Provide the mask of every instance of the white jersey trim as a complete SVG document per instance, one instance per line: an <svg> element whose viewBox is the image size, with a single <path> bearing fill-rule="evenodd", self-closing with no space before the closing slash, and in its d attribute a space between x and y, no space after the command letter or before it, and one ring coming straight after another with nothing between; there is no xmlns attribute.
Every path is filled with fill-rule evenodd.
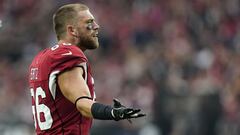
<svg viewBox="0 0 240 135"><path fill-rule="evenodd" d="M52 96L55 101L56 93L56 77L58 73L59 75L60 71L54 71L50 74L49 81L49 89ZM81 63L80 62L79 66L83 67L84 73L84 77L86 84L87 82L87 78L88 74L87 69L87 63L85 62Z"/></svg>
<svg viewBox="0 0 240 135"><path fill-rule="evenodd" d="M49 81L49 89L54 100L55 100L56 94L56 75L61 71L54 71L50 74Z"/></svg>
<svg viewBox="0 0 240 135"><path fill-rule="evenodd" d="M84 78L87 84L87 78L88 74L87 69L87 63L85 62L81 63L80 62L79 66L83 67L84 73Z"/></svg>

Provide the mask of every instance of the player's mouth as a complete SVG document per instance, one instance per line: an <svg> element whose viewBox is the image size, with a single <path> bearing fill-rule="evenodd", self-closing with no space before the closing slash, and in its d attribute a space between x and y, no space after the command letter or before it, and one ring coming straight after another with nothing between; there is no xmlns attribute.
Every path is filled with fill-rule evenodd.
<svg viewBox="0 0 240 135"><path fill-rule="evenodd" d="M96 34L93 34L93 38L94 37L98 38L98 33L94 33Z"/></svg>

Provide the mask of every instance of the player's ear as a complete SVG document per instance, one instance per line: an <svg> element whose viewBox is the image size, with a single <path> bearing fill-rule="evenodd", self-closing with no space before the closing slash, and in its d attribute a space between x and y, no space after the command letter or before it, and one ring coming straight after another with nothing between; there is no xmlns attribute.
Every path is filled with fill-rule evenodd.
<svg viewBox="0 0 240 135"><path fill-rule="evenodd" d="M68 33L73 36L76 37L78 36L77 31L76 27L75 29L73 25L67 25L67 33Z"/></svg>

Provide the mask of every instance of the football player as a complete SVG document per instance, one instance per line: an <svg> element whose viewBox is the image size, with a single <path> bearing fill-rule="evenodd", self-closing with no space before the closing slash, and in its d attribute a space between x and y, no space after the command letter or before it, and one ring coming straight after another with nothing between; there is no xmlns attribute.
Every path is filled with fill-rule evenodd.
<svg viewBox="0 0 240 135"><path fill-rule="evenodd" d="M124 106L117 100L115 98L113 106L105 105L95 101L94 82L91 71L91 68L88 60L84 54L84 51L88 49L95 49L99 47L98 38L98 33L99 27L89 9L86 5L78 3L76 4L70 4L60 7L53 16L53 23L58 42L55 46L46 49L37 54L37 55L33 60L29 68L29 83L32 100L32 111L37 135L43 134L50 135L89 135L89 131L92 123L92 119L109 120L119 120L135 118L145 116L140 109L130 108Z"/></svg>

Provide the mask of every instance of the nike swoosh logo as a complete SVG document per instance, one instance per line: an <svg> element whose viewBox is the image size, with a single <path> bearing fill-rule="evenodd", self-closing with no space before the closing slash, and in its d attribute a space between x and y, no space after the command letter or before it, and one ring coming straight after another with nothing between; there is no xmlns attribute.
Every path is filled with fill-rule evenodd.
<svg viewBox="0 0 240 135"><path fill-rule="evenodd" d="M70 51L68 51L68 53L61 54L64 55L72 55L72 52Z"/></svg>

